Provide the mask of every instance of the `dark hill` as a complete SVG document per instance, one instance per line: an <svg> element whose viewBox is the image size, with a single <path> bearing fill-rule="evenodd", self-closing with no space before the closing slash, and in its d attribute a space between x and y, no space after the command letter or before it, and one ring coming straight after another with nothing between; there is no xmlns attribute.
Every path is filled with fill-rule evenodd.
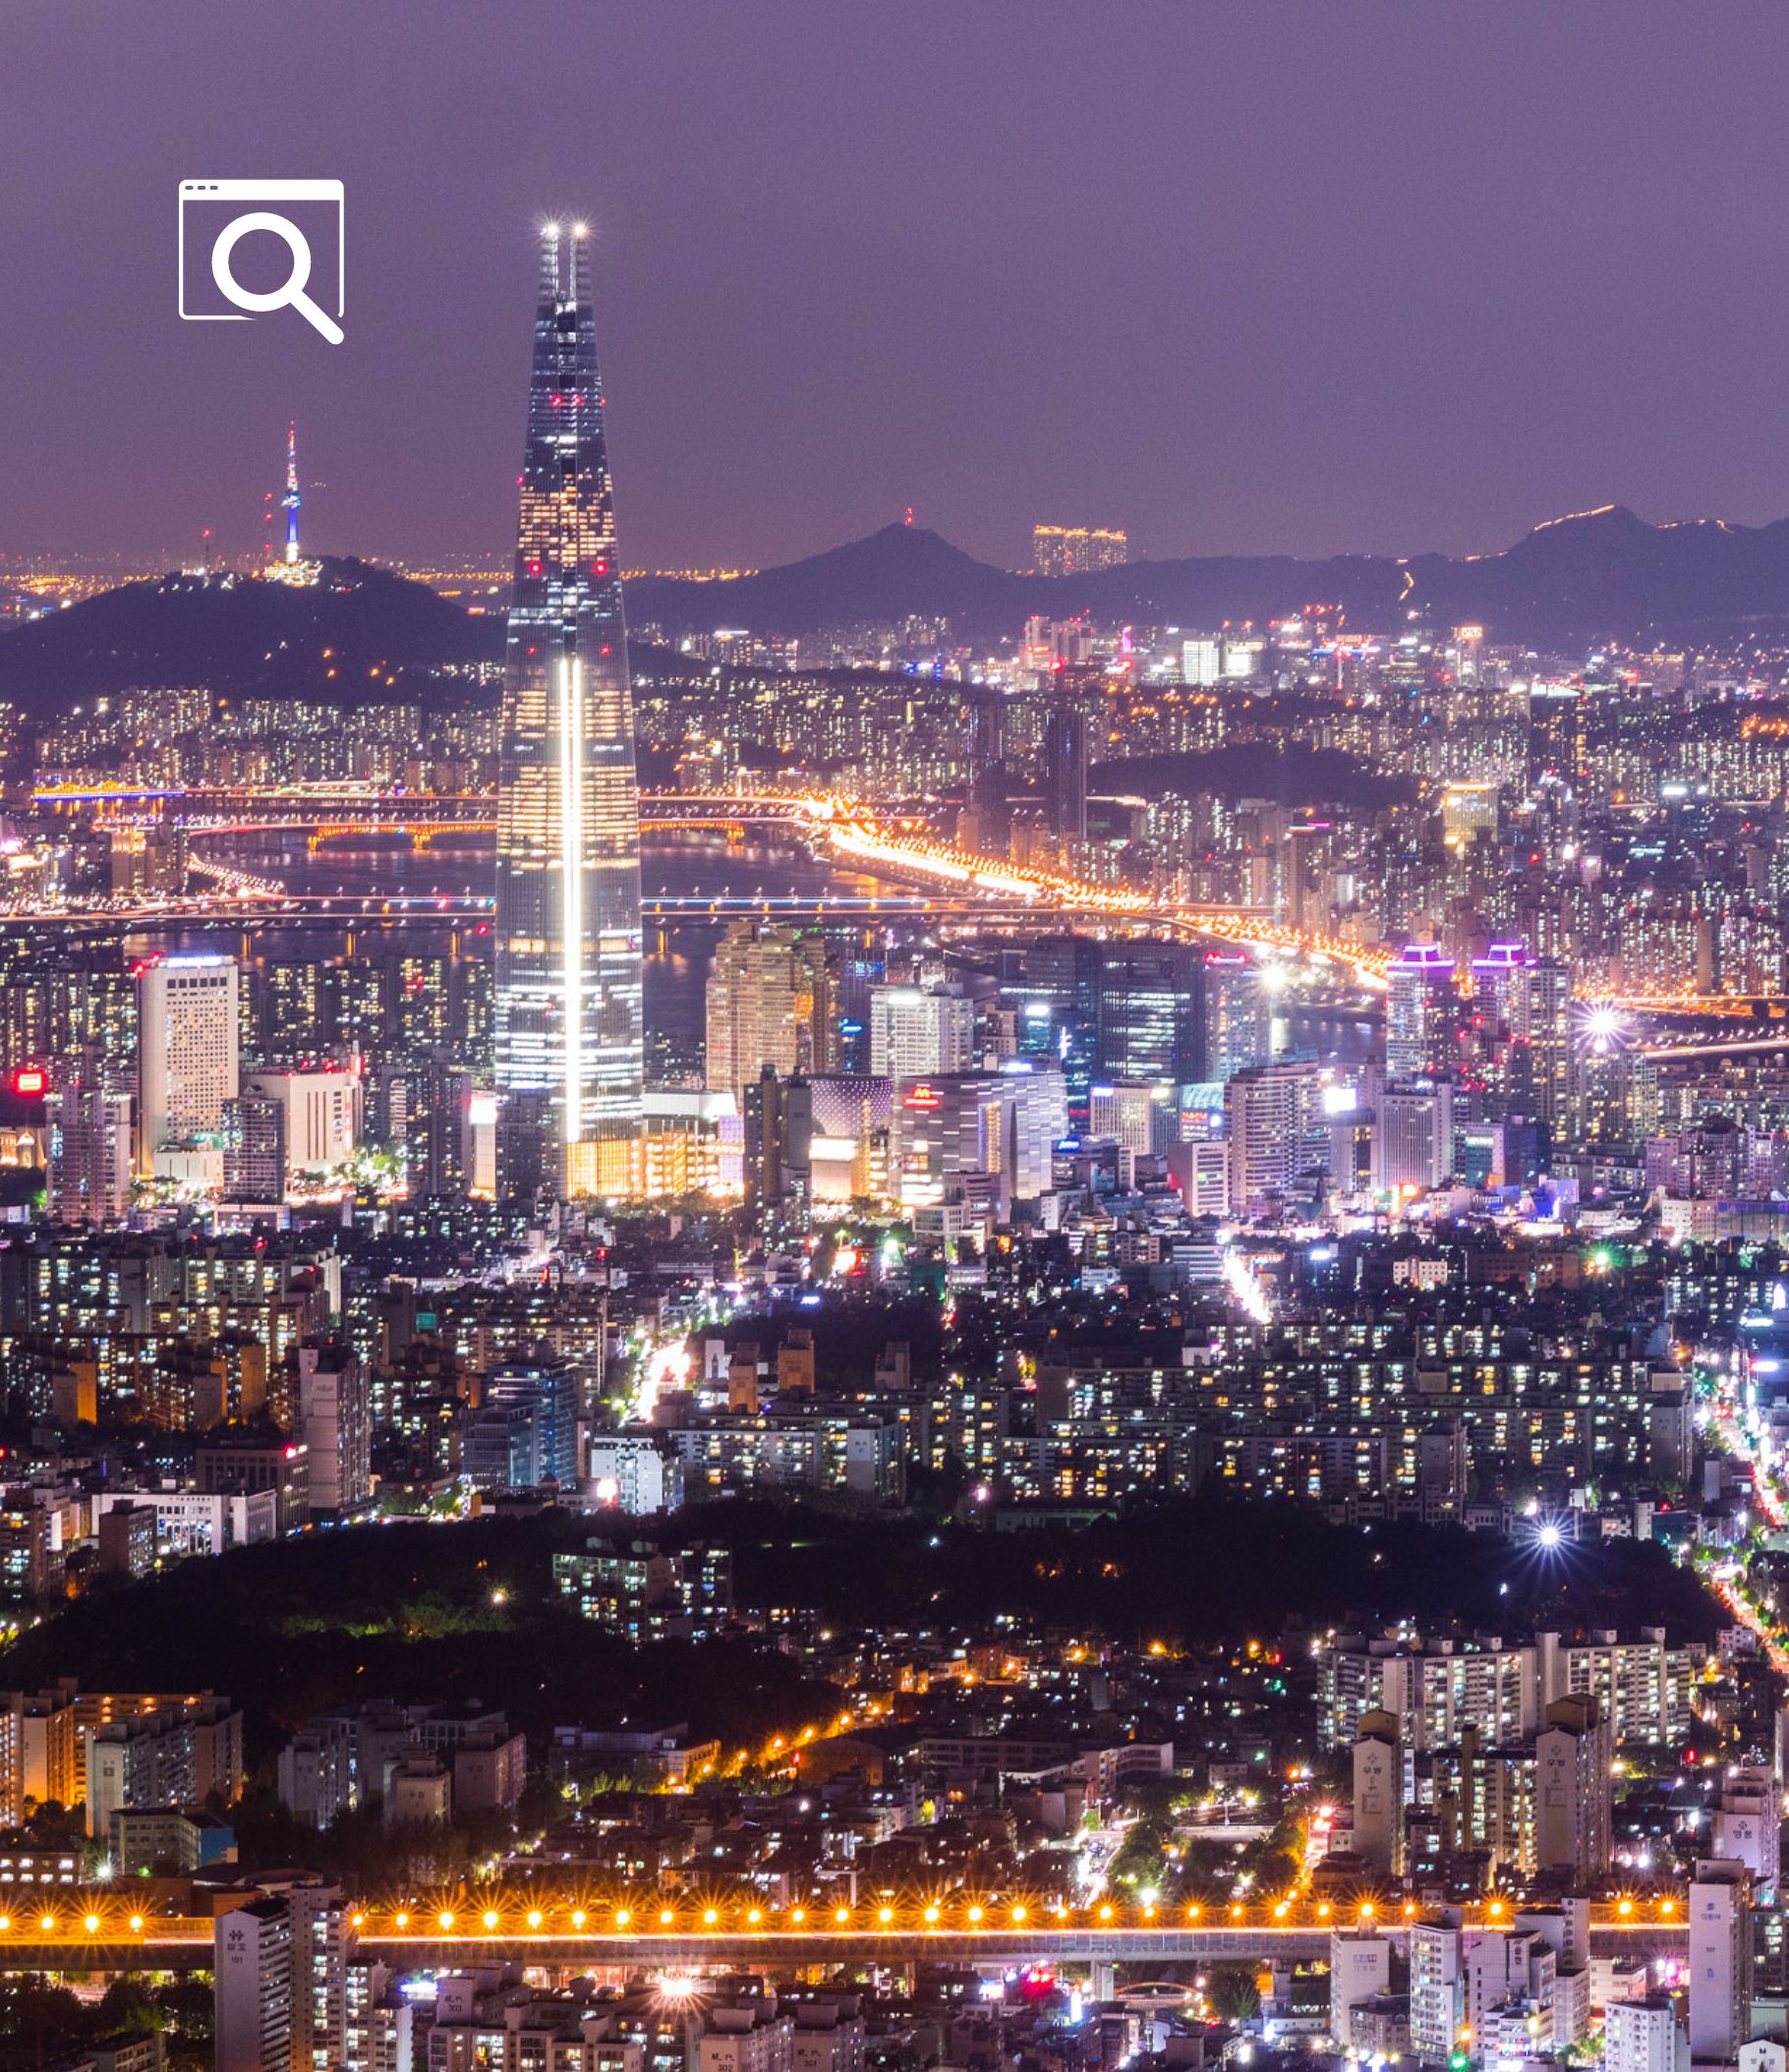
<svg viewBox="0 0 1789 2072"><path fill-rule="evenodd" d="M0 635L0 693L36 719L52 719L89 698L134 684L200 685L222 695L314 695L344 703L406 697L427 703L441 666L501 659L504 628L501 615L474 616L423 585L354 559L327 560L316 586L300 587L249 577L171 574L155 581L129 584Z"/></svg>
<svg viewBox="0 0 1789 2072"><path fill-rule="evenodd" d="M1094 766L1088 783L1094 793L1144 796L1216 794L1222 797L1266 799L1301 810L1367 811L1414 800L1414 782L1374 771L1354 756L1290 740L1275 744L1256 742L1228 744L1213 750L1116 760Z"/></svg>

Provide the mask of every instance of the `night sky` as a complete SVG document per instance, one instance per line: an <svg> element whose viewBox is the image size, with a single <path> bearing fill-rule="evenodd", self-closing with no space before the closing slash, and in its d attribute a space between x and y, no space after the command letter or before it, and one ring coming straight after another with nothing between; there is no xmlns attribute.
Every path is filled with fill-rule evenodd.
<svg viewBox="0 0 1789 2072"><path fill-rule="evenodd" d="M1789 513L1789 10L1725 0L8 0L0 42L0 550L190 558L207 523L226 551L251 550L292 414L301 428L313 547L405 557L510 551L538 223L550 212L591 215L623 559L658 566L784 560L874 529L903 508L988 559L1024 563L1033 520L1125 524L1141 553L1495 549L1543 517L1615 499L1653 519L1711 514L1754 523ZM174 223L181 176L339 175L347 187L347 343L332 349L289 314L251 325L186 325L175 317Z"/></svg>

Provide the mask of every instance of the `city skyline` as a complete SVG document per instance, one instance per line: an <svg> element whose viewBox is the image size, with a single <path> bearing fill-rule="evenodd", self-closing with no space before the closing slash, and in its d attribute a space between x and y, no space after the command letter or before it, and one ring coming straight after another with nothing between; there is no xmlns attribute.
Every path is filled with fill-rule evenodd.
<svg viewBox="0 0 1789 2072"><path fill-rule="evenodd" d="M312 8L137 22L97 0L83 43L29 0L20 88L0 78L0 153L66 176L18 188L16 288L77 320L0 332L10 506L70 531L84 565L0 566L0 2039L10 2072L1789 2072L1789 523L1645 524L1680 492L1770 510L1782 289L1768 222L1789 32L1747 0L1709 18L1522 0L839 7L832 0ZM1507 551L1162 557L1222 544L1462 546L1523 505ZM719 585L625 575L615 476L633 562L760 561L859 531L846 547ZM169 166L180 176L175 314L134 321ZM196 547L161 581L119 583L118 543L164 523ZM223 527L194 522L252 446L258 491ZM336 552L405 537L398 570Z"/></svg>

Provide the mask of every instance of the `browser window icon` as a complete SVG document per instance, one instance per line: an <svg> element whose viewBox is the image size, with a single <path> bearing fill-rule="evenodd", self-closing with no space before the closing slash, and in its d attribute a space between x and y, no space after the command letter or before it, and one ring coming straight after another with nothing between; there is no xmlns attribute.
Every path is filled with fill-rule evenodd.
<svg viewBox="0 0 1789 2072"><path fill-rule="evenodd" d="M345 307L344 190L340 180L188 180L180 182L178 244L179 316L186 321L241 321L290 309L333 344L344 342L341 321ZM260 285L260 269L271 259L273 268L266 286Z"/></svg>

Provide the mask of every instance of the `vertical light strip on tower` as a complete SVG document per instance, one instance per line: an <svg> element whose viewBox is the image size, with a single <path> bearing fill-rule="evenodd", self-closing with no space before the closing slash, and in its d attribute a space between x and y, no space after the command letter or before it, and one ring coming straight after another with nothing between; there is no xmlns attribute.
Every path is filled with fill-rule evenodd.
<svg viewBox="0 0 1789 2072"><path fill-rule="evenodd" d="M563 1140L567 1149L583 1140L582 1024L585 988L583 904L582 715L583 691L579 662L574 654L560 662L560 715L561 860L565 997L564 1043Z"/></svg>

